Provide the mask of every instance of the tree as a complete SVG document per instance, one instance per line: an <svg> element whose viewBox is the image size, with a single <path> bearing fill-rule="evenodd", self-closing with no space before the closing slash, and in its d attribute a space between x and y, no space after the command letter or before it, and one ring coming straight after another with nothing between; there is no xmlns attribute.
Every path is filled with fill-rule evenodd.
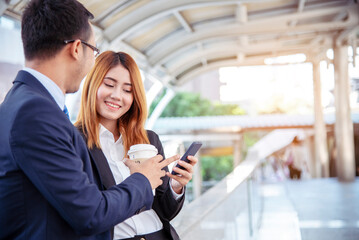
<svg viewBox="0 0 359 240"><path fill-rule="evenodd" d="M245 114L244 110L237 105L231 104L214 103L207 99L204 99L198 94L186 92L179 92L170 102L164 110L160 117L186 117L207 116L230 115L241 115ZM215 180L213 181L218 181L230 173L233 169L233 156L202 156L201 159L203 180L208 181ZM164 91L153 103L150 108L150 113L151 113L165 94Z"/></svg>
<svg viewBox="0 0 359 240"><path fill-rule="evenodd" d="M213 103L209 100L201 97L200 94L185 92L180 92L176 94L176 95L165 108L160 117L193 117L198 116L233 115L241 115L246 112L236 104L229 104ZM150 114L152 112L164 95L164 93L156 99L152 104L150 108Z"/></svg>
<svg viewBox="0 0 359 240"><path fill-rule="evenodd" d="M228 155L230 156L201 156L201 173L204 181L209 181L213 180L218 181L220 180L229 174L233 169L233 155Z"/></svg>

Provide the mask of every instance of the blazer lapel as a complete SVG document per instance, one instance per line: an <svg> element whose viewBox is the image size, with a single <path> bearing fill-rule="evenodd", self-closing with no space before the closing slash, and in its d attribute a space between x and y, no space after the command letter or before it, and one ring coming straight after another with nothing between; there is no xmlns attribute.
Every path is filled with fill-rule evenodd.
<svg viewBox="0 0 359 240"><path fill-rule="evenodd" d="M95 147L89 150L89 151L94 162L99 172L102 183L106 189L108 189L116 184L115 180L111 171L108 163L101 149Z"/></svg>

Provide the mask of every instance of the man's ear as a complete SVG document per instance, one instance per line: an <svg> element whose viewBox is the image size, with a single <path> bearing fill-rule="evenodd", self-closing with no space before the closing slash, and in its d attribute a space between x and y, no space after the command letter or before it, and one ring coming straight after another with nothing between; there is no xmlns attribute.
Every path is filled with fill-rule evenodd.
<svg viewBox="0 0 359 240"><path fill-rule="evenodd" d="M79 54L80 54L82 50L81 46L81 42L80 40L76 40L72 43L71 44L70 49L70 53L71 57L75 58L77 61L79 58Z"/></svg>

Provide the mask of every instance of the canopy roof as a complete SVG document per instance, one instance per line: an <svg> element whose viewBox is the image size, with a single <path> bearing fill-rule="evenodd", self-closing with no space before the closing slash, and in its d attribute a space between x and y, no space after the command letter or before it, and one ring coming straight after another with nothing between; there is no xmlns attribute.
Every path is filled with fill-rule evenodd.
<svg viewBox="0 0 359 240"><path fill-rule="evenodd" d="M97 42L102 50L111 49L117 51L126 51L134 56L140 67L152 74L166 84L178 86L207 71L226 66L257 65L264 65L264 59L277 56L305 53L308 61L324 59L327 49L332 48L334 44L346 44L357 46L359 33L359 5L356 0L105 0L80 0L95 16L93 23L96 27ZM20 19L22 10L28 0L4 0L8 5L4 11L5 15Z"/></svg>

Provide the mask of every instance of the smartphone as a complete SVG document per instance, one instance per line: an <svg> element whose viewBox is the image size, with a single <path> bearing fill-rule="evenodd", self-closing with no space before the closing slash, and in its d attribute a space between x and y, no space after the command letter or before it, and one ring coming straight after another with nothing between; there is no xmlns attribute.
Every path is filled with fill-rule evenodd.
<svg viewBox="0 0 359 240"><path fill-rule="evenodd" d="M202 145L202 143L200 142L193 142L185 153L181 158L180 160L184 161L188 163L191 161L186 158L189 156L194 156L200 148ZM183 167L178 164L175 166L181 169L185 169ZM173 176L174 175L176 175L179 174L174 171L172 171Z"/></svg>

